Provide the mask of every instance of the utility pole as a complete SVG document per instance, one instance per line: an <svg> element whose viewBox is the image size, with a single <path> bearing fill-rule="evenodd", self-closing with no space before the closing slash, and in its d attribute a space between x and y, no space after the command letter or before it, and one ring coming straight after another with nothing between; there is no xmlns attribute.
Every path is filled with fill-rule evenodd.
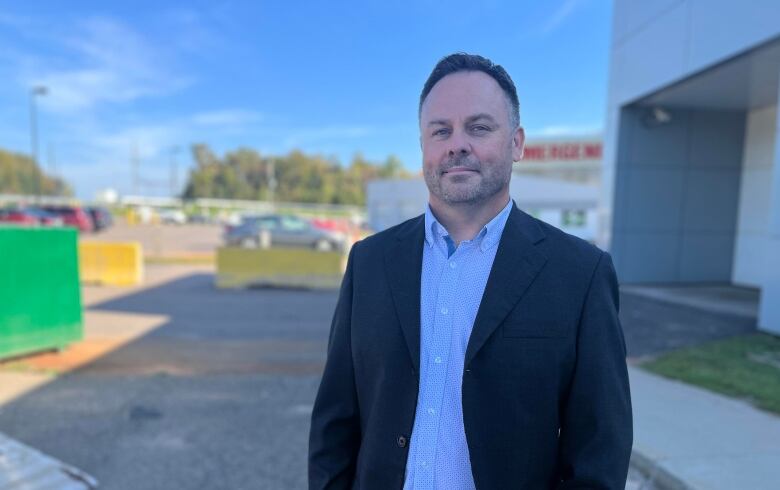
<svg viewBox="0 0 780 490"><path fill-rule="evenodd" d="M170 170L170 191L171 197L177 197L179 189L178 180L178 172L176 156L180 150L180 146L173 146L170 150L169 160Z"/></svg>
<svg viewBox="0 0 780 490"><path fill-rule="evenodd" d="M132 177L133 193L135 196L139 195L140 179L139 169L140 161L139 163L138 147L137 142L134 142L132 147L131 158L131 167Z"/></svg>
<svg viewBox="0 0 780 490"><path fill-rule="evenodd" d="M275 199L275 192L278 183L276 179L275 172L275 162L273 158L269 159L266 167L268 184L268 198L271 203L273 203Z"/></svg>
<svg viewBox="0 0 780 490"><path fill-rule="evenodd" d="M54 146L51 142L47 146L47 166L49 170L51 176L55 181L55 187L54 189L55 195L59 195L60 193L59 183L57 179L59 178L57 170L54 150Z"/></svg>
<svg viewBox="0 0 780 490"><path fill-rule="evenodd" d="M38 138L36 97L45 95L49 92L46 86L33 86L30 92L30 121L31 143L31 156L33 164L33 172L39 171L34 173L35 189L35 193L36 199L39 199L42 193L42 185L43 175L42 170L38 164Z"/></svg>

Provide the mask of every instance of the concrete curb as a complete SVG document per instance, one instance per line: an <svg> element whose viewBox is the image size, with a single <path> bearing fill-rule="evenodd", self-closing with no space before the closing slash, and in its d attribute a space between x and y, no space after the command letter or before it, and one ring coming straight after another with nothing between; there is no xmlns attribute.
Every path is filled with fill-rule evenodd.
<svg viewBox="0 0 780 490"><path fill-rule="evenodd" d="M79 469L55 459L0 432L0 488L7 490L42 490L46 489L79 490L93 490L98 488L98 481Z"/></svg>
<svg viewBox="0 0 780 490"><path fill-rule="evenodd" d="M646 477L648 482L658 488L658 490L696 490L666 469L657 461L643 454L634 448L631 455L630 462L630 466L636 469Z"/></svg>

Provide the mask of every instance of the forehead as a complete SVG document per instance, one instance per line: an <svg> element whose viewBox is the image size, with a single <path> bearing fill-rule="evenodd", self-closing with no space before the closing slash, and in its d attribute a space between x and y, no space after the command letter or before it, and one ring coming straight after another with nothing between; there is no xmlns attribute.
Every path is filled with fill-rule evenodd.
<svg viewBox="0 0 780 490"><path fill-rule="evenodd" d="M490 114L497 120L502 120L508 116L508 100L500 86L492 77L480 71L456 72L444 77L436 83L427 96L421 108L421 123L425 124L428 121L441 119L450 120L464 119L475 114L484 113Z"/></svg>

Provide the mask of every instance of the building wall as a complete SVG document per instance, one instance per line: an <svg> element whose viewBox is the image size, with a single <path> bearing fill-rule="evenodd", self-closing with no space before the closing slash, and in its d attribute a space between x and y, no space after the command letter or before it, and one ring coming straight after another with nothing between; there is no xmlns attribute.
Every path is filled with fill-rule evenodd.
<svg viewBox="0 0 780 490"><path fill-rule="evenodd" d="M771 184L767 222L767 231L764 244L764 256L753 260L761 262L763 269L761 302L759 312L758 326L763 330L780 335L780 144L780 115L775 108L774 141L774 154L772 160L772 174L763 174ZM763 131L773 131L765 125Z"/></svg>
<svg viewBox="0 0 780 490"><path fill-rule="evenodd" d="M598 186L602 184L601 172L602 168L602 155L603 147L601 135L589 135L591 136L553 137L536 138L530 137L526 140L523 159L514 166L513 170L515 174L543 177L577 183Z"/></svg>
<svg viewBox="0 0 780 490"><path fill-rule="evenodd" d="M730 0L617 0L614 5L611 79L616 80L610 92L616 103L623 104L650 93L714 64L729 58L780 35L780 3L776 0L751 0L743 3Z"/></svg>
<svg viewBox="0 0 780 490"><path fill-rule="evenodd" d="M676 282L731 281L739 190L744 128L744 113L735 111L679 110L671 111L672 121L663 125L647 125L645 108L629 107L622 111L617 164L612 250L620 280L627 282Z"/></svg>
<svg viewBox="0 0 780 490"><path fill-rule="evenodd" d="M613 35L604 146L604 183L601 202L602 220L598 244L613 251L619 277L631 281L666 281L719 280L762 288L758 327L780 334L780 126L777 109L779 89L767 86L766 80L776 80L776 58L756 59L743 70L731 70L714 92L712 84L688 103L679 101L688 108L673 110L672 124L650 129L641 125L641 101L720 63L747 59L758 47L780 38L780 2L774 0L735 2L728 0L616 0L613 19ZM742 113L710 109L727 106L714 93L733 94ZM678 221L678 228L665 224ZM725 260L730 247L732 259Z"/></svg>
<svg viewBox="0 0 780 490"><path fill-rule="evenodd" d="M774 163L776 136L777 105L751 110L747 119L737 227L737 233L734 260L733 282L740 285L758 287L764 284L767 270L764 259L770 252L770 235L769 230Z"/></svg>
<svg viewBox="0 0 780 490"><path fill-rule="evenodd" d="M780 35L780 2L776 0L752 0L748 2L736 2L729 0L615 0L614 5L609 84L604 140L604 162L598 245L608 249L612 246L612 214L616 175L617 147L621 123L620 118L622 108L643 97L690 76L697 72L733 57Z"/></svg>

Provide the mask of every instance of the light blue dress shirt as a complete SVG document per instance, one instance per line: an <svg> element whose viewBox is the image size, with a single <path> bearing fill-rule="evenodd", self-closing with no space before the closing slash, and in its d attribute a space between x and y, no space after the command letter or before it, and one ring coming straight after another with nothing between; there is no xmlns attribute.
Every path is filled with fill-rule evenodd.
<svg viewBox="0 0 780 490"><path fill-rule="evenodd" d="M421 281L421 323L420 378L418 400L406 469L404 490L452 490L475 489L463 421L461 391L465 353L474 322L502 233L513 204L511 200L472 240L461 242L457 248L446 230L436 219L428 205L425 215L425 237Z"/></svg>

